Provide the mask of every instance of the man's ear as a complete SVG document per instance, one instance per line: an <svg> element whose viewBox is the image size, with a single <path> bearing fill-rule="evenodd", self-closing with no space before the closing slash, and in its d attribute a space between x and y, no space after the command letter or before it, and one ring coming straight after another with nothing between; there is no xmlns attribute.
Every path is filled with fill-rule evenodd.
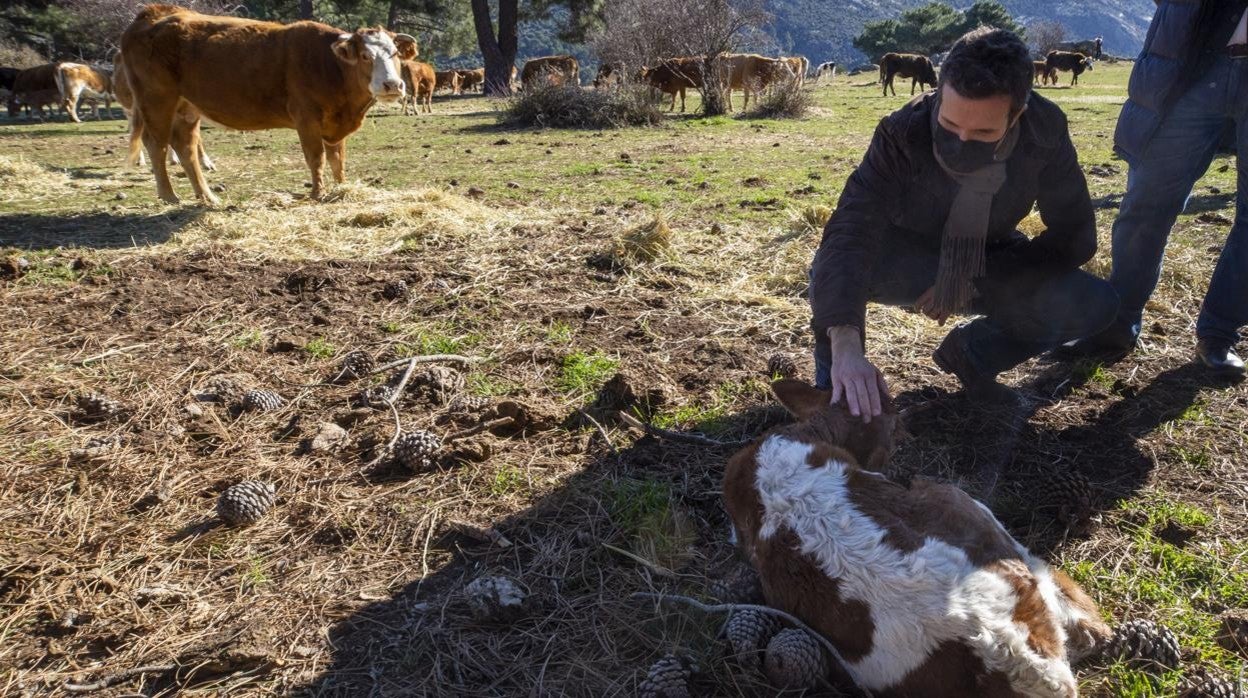
<svg viewBox="0 0 1248 698"><path fill-rule="evenodd" d="M349 64L353 64L358 62L359 57L354 34L343 33L339 35L338 40L332 44L332 50L339 59Z"/></svg>
<svg viewBox="0 0 1248 698"><path fill-rule="evenodd" d="M799 420L805 420L815 413L827 407L830 401L830 392L819 389L804 382L791 379L784 379L775 382L771 385L773 394L789 413Z"/></svg>

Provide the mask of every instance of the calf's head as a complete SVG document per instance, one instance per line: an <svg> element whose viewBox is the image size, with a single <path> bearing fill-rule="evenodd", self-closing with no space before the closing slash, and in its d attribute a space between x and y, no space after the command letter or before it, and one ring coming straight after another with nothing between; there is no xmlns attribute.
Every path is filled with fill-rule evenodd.
<svg viewBox="0 0 1248 698"><path fill-rule="evenodd" d="M401 75L401 61L414 59L419 54L416 39L406 34L395 34L382 29L360 29L353 33L342 33L332 45L332 49L339 60L357 70L361 79L368 81L370 93L379 101L392 102L404 97L404 85Z"/></svg>

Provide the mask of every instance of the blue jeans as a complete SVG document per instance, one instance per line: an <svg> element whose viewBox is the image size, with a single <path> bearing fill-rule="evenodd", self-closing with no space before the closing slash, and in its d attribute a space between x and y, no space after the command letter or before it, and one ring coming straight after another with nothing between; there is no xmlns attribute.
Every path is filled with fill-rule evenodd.
<svg viewBox="0 0 1248 698"><path fill-rule="evenodd" d="M1113 321L1118 308L1118 299L1108 282L1079 269L1066 270L1043 267L1001 269L993 260L1009 246L987 249L986 276L976 281L978 296L973 303L972 314L983 315L953 330L945 342L955 341L979 374L993 376L1071 340L1100 332ZM886 232L882 247L888 251L887 260L875 265L867 294L870 301L893 306L912 306L921 294L934 284L939 262L939 249L922 248L913 241ZM828 337L815 337L815 385L825 389L830 388L831 349Z"/></svg>
<svg viewBox="0 0 1248 698"><path fill-rule="evenodd" d="M1164 248L1177 217L1185 207L1196 181L1208 170L1227 121L1234 121L1237 152L1237 201L1235 221L1219 257L1195 327L1198 338L1233 344L1239 340L1239 329L1248 323L1248 213L1245 198L1248 193L1248 59L1234 59L1224 56L1176 102L1144 152L1129 164L1127 191L1113 229L1111 283L1122 300L1118 317L1105 334L1124 339L1139 336L1144 308L1160 277Z"/></svg>

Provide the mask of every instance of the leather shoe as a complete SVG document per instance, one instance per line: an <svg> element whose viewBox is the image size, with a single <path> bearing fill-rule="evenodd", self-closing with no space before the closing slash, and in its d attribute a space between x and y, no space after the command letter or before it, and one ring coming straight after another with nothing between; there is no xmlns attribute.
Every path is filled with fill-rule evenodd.
<svg viewBox="0 0 1248 698"><path fill-rule="evenodd" d="M1230 344L1209 339L1199 339L1197 345L1197 355L1203 364L1211 369L1213 373L1221 377L1238 379L1245 377L1245 365L1241 358L1234 352Z"/></svg>
<svg viewBox="0 0 1248 698"><path fill-rule="evenodd" d="M1002 406L1014 404L1019 400L1014 390L998 382L993 375L978 371L972 364L966 352L966 348L958 329L954 329L945 339L932 355L935 363L943 372L954 375L960 381L969 400L983 406Z"/></svg>

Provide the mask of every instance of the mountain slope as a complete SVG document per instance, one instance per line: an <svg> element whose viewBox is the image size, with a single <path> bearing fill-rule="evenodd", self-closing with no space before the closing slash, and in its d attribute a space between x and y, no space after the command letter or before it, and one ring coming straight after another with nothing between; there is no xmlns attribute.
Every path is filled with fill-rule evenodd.
<svg viewBox="0 0 1248 698"><path fill-rule="evenodd" d="M851 45L853 37L860 33L865 22L895 17L905 10L925 4L928 0L769 0L768 5L775 18L771 31L783 51L805 54L813 61L833 60L843 64L855 64L867 59ZM1105 51L1115 55L1134 56L1141 48L1154 8L1153 0L1003 0L1002 4L1024 24L1034 20L1058 21L1065 26L1071 40L1103 36ZM965 9L971 2L953 2L960 9Z"/></svg>

